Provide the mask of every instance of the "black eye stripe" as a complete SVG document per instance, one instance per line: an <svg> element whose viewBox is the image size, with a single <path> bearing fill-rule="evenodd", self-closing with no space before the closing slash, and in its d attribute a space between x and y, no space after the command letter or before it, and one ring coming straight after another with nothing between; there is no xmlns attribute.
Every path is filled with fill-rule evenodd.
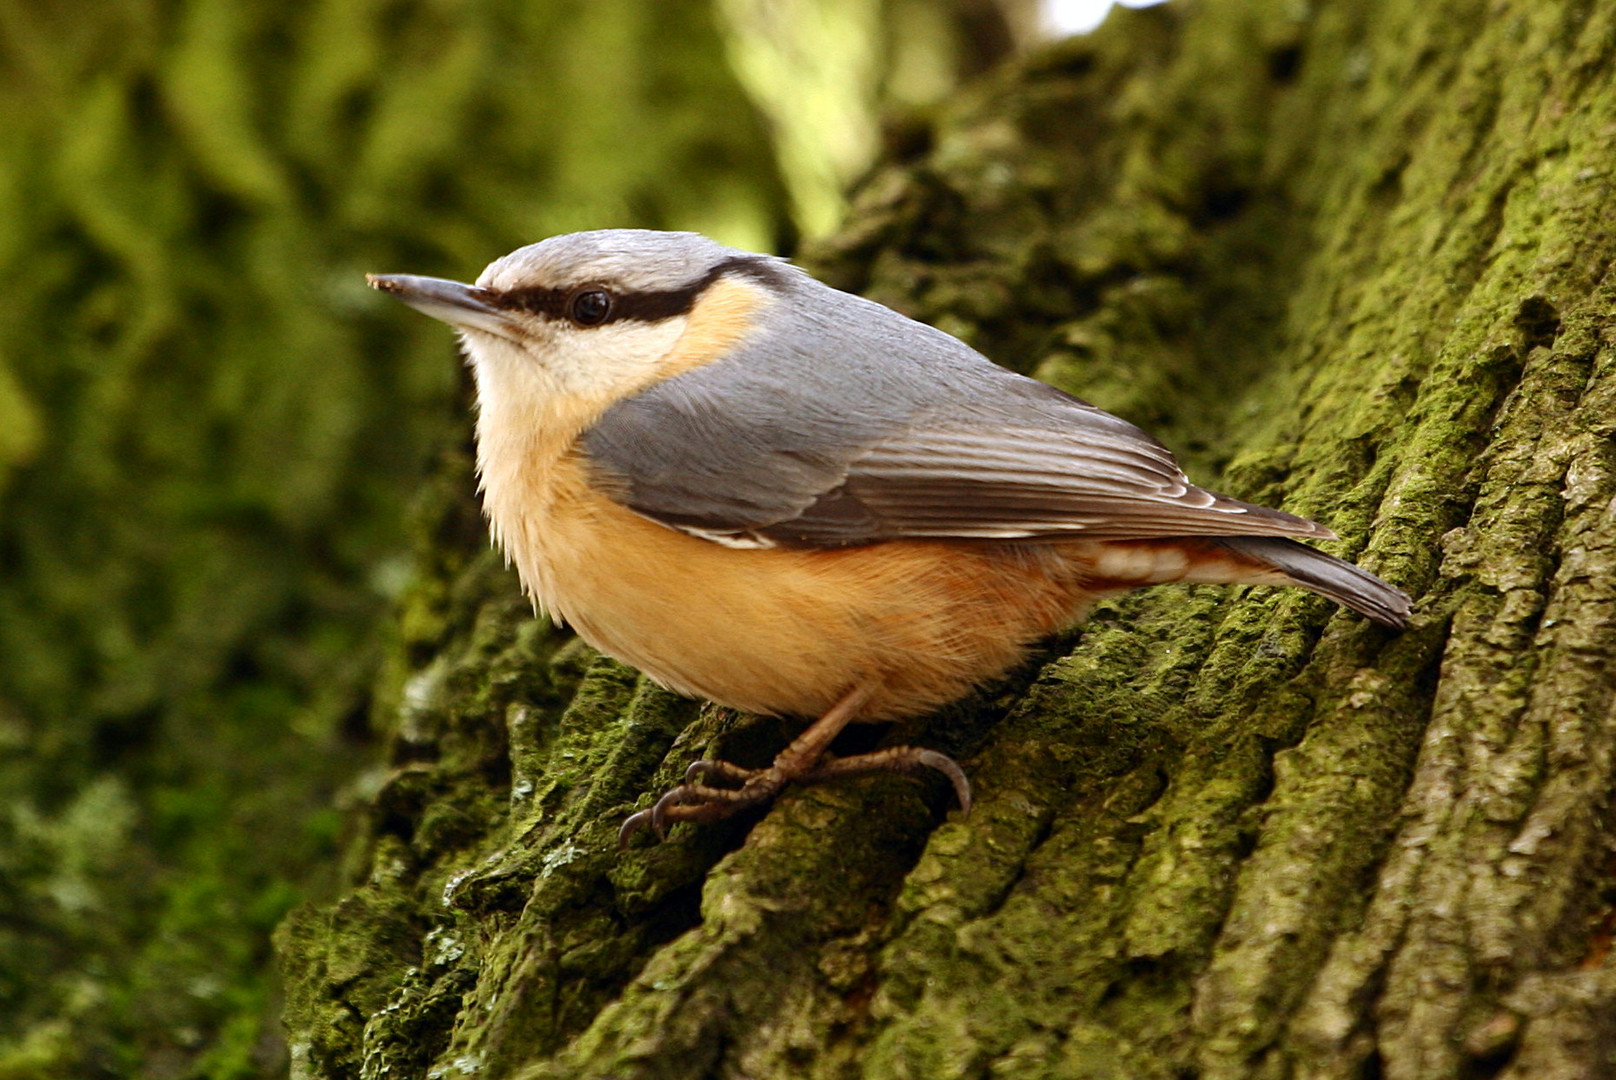
<svg viewBox="0 0 1616 1080"><path fill-rule="evenodd" d="M694 284L674 290L620 292L607 283L594 283L583 287L553 288L536 287L512 290L492 295L493 301L502 308L524 311L548 319L571 322L570 306L575 297L586 291L603 291L610 297L610 306L605 318L589 325L597 326L622 321L653 322L687 314L704 291L722 276L732 272L739 272L767 284L779 281L779 272L769 261L754 257L737 257L718 264Z"/></svg>

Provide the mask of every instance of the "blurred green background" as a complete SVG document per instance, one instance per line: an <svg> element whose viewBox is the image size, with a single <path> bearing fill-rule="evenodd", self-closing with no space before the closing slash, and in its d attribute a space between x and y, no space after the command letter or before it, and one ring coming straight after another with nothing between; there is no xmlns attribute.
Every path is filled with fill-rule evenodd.
<svg viewBox="0 0 1616 1080"><path fill-rule="evenodd" d="M467 437L467 387L448 332L368 293L364 271L408 271L469 279L506 250L560 231L616 226L698 229L736 246L783 251L837 225L845 191L888 142L909 137L956 86L1038 35L1035 0L106 0L92 5L0 0L0 696L0 1077L242 1077L284 1075L268 935L287 908L330 883L347 794L361 789L371 752L367 693L393 598L408 580L407 507L434 449Z"/></svg>

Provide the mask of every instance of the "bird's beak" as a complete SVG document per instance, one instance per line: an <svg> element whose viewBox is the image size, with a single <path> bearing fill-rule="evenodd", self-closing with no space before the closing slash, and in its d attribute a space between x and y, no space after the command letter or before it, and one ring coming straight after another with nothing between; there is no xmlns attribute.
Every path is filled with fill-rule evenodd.
<svg viewBox="0 0 1616 1080"><path fill-rule="evenodd" d="M367 283L373 288L391 295L419 311L462 330L478 330L503 337L511 337L514 329L510 315L494 303L492 294L482 288L449 280L405 274L382 275L366 274Z"/></svg>

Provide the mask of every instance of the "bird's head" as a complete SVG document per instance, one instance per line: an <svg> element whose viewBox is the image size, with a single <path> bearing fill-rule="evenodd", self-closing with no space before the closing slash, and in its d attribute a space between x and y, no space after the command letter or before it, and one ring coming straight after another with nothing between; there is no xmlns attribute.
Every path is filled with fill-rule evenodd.
<svg viewBox="0 0 1616 1080"><path fill-rule="evenodd" d="M721 359L764 307L779 298L795 270L777 258L730 249L695 233L621 229L564 234L519 249L491 263L473 284L413 275L367 275L370 285L459 330L477 374L481 398L510 393L620 398L669 375ZM707 325L707 331L692 342L692 325Z"/></svg>

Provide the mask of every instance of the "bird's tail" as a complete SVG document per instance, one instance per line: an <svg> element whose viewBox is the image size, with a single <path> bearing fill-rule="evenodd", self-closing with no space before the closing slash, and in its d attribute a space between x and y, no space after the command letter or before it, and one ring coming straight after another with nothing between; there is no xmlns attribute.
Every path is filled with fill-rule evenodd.
<svg viewBox="0 0 1616 1080"><path fill-rule="evenodd" d="M1413 604L1407 594L1358 566L1288 538L1239 536L1235 537L1204 538L1211 544L1277 571L1292 583L1314 591L1374 621L1399 629L1406 627Z"/></svg>

